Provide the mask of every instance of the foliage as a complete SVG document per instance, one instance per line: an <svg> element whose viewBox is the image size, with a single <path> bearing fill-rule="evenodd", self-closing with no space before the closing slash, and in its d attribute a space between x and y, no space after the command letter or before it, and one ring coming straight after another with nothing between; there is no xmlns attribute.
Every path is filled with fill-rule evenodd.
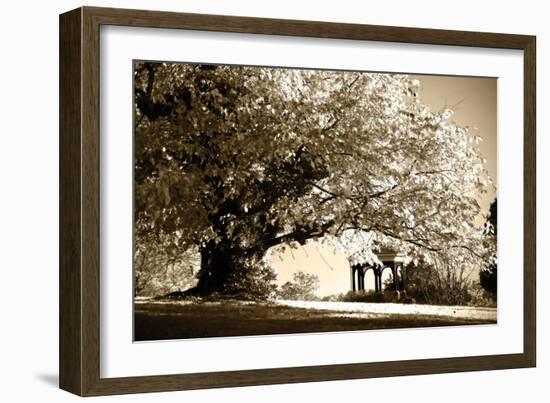
<svg viewBox="0 0 550 403"><path fill-rule="evenodd" d="M134 292L135 296L155 296L186 289L196 284L196 279L195 275L199 268L198 253L196 249L189 249L181 251L172 250L166 247L166 243L156 237L157 236L137 237L134 256Z"/></svg>
<svg viewBox="0 0 550 403"><path fill-rule="evenodd" d="M468 274L463 266L455 266L451 264L442 264L442 262L438 262L430 264L425 261L421 261L416 264L410 264L407 268L407 295L415 299L417 303L421 303L441 305L467 305L472 304L473 300L472 291L474 284L468 277L477 269L474 266Z"/></svg>
<svg viewBox="0 0 550 403"><path fill-rule="evenodd" d="M481 270L479 276L481 286L496 302L497 296L497 257L495 253L490 260L490 263ZM495 200L490 207L490 213L486 223L486 229L488 236L490 242L496 242L497 232L497 201Z"/></svg>
<svg viewBox="0 0 550 403"><path fill-rule="evenodd" d="M382 290L385 292L395 292L396 290L395 286L393 273L390 273L390 276L386 278L382 285ZM399 275L398 278L399 280Z"/></svg>
<svg viewBox="0 0 550 403"><path fill-rule="evenodd" d="M484 290L490 294L496 301L497 295L497 264L491 264L480 271L480 283Z"/></svg>
<svg viewBox="0 0 550 403"><path fill-rule="evenodd" d="M347 293L340 296L338 300L345 302L358 302L381 303L396 302L394 292L376 292L373 290L369 290L365 291L351 291Z"/></svg>
<svg viewBox="0 0 550 403"><path fill-rule="evenodd" d="M299 271L293 274L293 281L288 281L282 285L278 291L277 295L280 299L291 300L312 300L317 299L315 294L319 287L319 277L313 274L309 274L302 271Z"/></svg>
<svg viewBox="0 0 550 403"><path fill-rule="evenodd" d="M263 261L267 251L276 245L298 243L323 237L344 251L353 262L373 259L363 239L367 237L378 245L390 244L414 255L422 255L428 260L470 266L486 258L489 251L475 222L480 210L477 200L491 185L477 147L480 138L449 121L451 110L429 111L417 97L419 82L404 75L249 67L137 62L134 69L135 89L135 179L136 238L152 233L160 234L166 242L182 250L199 248L201 266L195 291L200 294L245 292L253 278L256 265Z"/></svg>
<svg viewBox="0 0 550 403"><path fill-rule="evenodd" d="M188 287L167 293L158 295L158 299L165 300L186 300L192 302L221 301L219 300L230 301L236 300L243 301L263 301L272 299L276 296L277 286L275 282L276 274L272 267L263 262L255 262L249 267L234 271L228 279L227 285L223 291L216 291L206 294L197 295L193 292L195 288ZM197 279L194 276L195 284Z"/></svg>
<svg viewBox="0 0 550 403"><path fill-rule="evenodd" d="M485 307L496 307L496 296L491 294L484 290L480 284L476 282L472 282L469 288L470 299L468 305L472 306Z"/></svg>
<svg viewBox="0 0 550 403"><path fill-rule="evenodd" d="M224 293L235 298L247 300L262 300L274 298L277 288L275 282L276 278L276 274L272 267L262 261L243 261L243 264L250 265L247 267L243 267L238 270L233 271L228 279L228 283Z"/></svg>

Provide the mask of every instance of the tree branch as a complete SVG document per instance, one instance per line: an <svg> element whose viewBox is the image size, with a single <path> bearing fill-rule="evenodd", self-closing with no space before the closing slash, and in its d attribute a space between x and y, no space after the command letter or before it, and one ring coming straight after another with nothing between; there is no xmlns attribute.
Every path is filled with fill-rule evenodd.
<svg viewBox="0 0 550 403"><path fill-rule="evenodd" d="M328 230L328 229L334 225L334 221L332 220L328 222L323 224L318 227L312 228L299 228L289 233L267 240L266 244L267 248L268 248L284 243L293 242L297 242L301 244L308 240L312 238L321 236L325 234Z"/></svg>

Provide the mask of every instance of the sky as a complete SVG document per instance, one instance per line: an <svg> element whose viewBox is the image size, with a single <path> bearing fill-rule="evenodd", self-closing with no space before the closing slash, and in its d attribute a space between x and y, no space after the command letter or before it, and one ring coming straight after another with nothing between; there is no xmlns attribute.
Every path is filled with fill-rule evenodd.
<svg viewBox="0 0 550 403"><path fill-rule="evenodd" d="M487 161L485 167L496 186L497 182L497 78L489 78L445 76L412 75L410 76L420 81L419 99L432 110L437 111L447 107L455 112L450 119L460 125L469 127L475 133L482 138L479 148L482 155ZM277 282L281 284L292 279L292 274L298 271L319 275L320 285L317 295L322 296L346 292L350 290L350 271L348 262L344 255L335 252L330 248L324 246L319 243L313 243L293 249L287 249L284 253L272 254L271 263L278 275ZM483 211L488 211L490 204L495 198L495 192L491 191L479 201ZM374 289L374 283L372 277L372 271L368 271L366 278L366 289ZM383 282L390 274L390 270L384 270Z"/></svg>
<svg viewBox="0 0 550 403"><path fill-rule="evenodd" d="M418 79L421 84L420 93L421 101L433 110L437 110L446 107L452 109L454 113L450 120L462 126L467 126L483 139L479 146L481 153L487 161L485 168L496 185L497 181L497 78L488 78L429 76L411 75L411 77ZM491 203L496 197L495 191L491 191L481 200L482 210L487 211Z"/></svg>

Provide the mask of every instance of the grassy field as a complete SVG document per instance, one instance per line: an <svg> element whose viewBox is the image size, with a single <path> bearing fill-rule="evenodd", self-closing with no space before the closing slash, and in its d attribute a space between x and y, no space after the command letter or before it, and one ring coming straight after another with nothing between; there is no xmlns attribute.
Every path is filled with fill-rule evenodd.
<svg viewBox="0 0 550 403"><path fill-rule="evenodd" d="M141 341L251 335L283 334L317 332L361 330L403 328L443 326L494 323L493 321L453 319L444 317L412 315L373 315L368 317L331 311L298 308L271 304L245 304L225 301L221 303L193 303L189 304L171 303L135 303L135 341Z"/></svg>

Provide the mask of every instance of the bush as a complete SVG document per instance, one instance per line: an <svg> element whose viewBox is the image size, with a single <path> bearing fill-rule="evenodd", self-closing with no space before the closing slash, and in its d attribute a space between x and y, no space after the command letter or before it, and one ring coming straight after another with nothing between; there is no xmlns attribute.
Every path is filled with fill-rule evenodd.
<svg viewBox="0 0 550 403"><path fill-rule="evenodd" d="M244 270L235 271L232 276L224 292L227 297L242 300L253 300L253 301L270 299L274 297L276 293L276 274L273 268L261 261L246 263L248 267Z"/></svg>
<svg viewBox="0 0 550 403"><path fill-rule="evenodd" d="M343 301L344 295L346 294L341 293L339 294L334 294L325 296L320 299L321 301L330 302L336 302Z"/></svg>
<svg viewBox="0 0 550 403"><path fill-rule="evenodd" d="M378 303L397 302L396 295L394 292L376 292L372 290L367 291L351 291L345 294L341 297L340 301L347 302L365 302Z"/></svg>
<svg viewBox="0 0 550 403"><path fill-rule="evenodd" d="M421 261L417 265L409 264L407 268L407 295L416 300L417 303L439 305L471 305L475 303L474 293L475 285L473 282L462 279L452 267L445 266L438 269L439 271L433 266Z"/></svg>
<svg viewBox="0 0 550 403"><path fill-rule="evenodd" d="M496 295L492 294L484 289L481 285L476 285L474 284L470 292L471 296L470 305L475 306L496 307Z"/></svg>
<svg viewBox="0 0 550 403"><path fill-rule="evenodd" d="M317 299L315 293L319 287L319 278L317 275L305 273L303 271L299 271L293 274L293 280L283 284L277 292L277 296L282 299L291 300L312 300Z"/></svg>
<svg viewBox="0 0 550 403"><path fill-rule="evenodd" d="M175 291L158 296L157 299L186 300L197 302L227 300L252 301L264 301L274 298L276 293L276 283L275 285L276 274L273 268L261 261L244 262L243 270L238 270L231 274L228 283L222 291L203 293L195 287L182 290Z"/></svg>
<svg viewBox="0 0 550 403"><path fill-rule="evenodd" d="M151 236L147 238L142 237L136 239L134 259L134 296L152 296L175 292L189 288L195 285L197 281L195 274L200 265L200 257L197 250L193 248L169 252L164 246L163 242Z"/></svg>

